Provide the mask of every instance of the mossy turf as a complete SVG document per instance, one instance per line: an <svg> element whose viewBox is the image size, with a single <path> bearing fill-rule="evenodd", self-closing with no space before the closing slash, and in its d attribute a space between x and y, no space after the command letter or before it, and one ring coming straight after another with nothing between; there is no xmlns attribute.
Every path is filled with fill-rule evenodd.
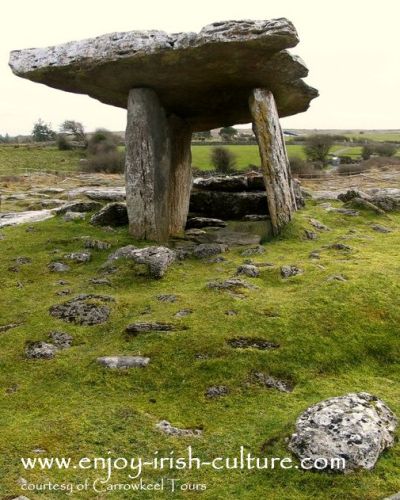
<svg viewBox="0 0 400 500"><path fill-rule="evenodd" d="M43 493L23 492L16 482L21 476L31 483L77 483L100 476L98 470L24 471L19 458L36 456L69 457L76 461L83 457L129 457L138 455L150 460L158 449L160 456L185 456L187 446L192 445L196 455L206 460L219 456L236 456L240 447L259 457L289 457L286 439L293 431L296 418L307 406L323 399L362 390L379 396L400 416L399 328L400 320L399 214L381 218L365 212L356 218L326 211L312 202L296 216L281 238L265 243L265 254L253 257L254 262L271 262L275 267L262 267L261 278L246 278L259 288L246 291L243 299L205 287L209 280L231 277L243 259L238 248L226 253L227 263L210 264L190 259L173 265L163 280L154 281L127 262L118 263L118 271L110 276L113 287L91 285L88 280L97 275L109 251L94 251L91 263L71 265L71 271L63 274L50 273L47 264L83 247L80 237L86 235L111 242L113 249L131 242L125 227L110 233L81 221L68 223L58 218L36 224L32 233L22 226L3 229L6 238L0 242L1 325L19 322L19 326L0 334L0 496L24 494L30 498L65 499L65 493ZM152 471L146 468L142 479L179 478L182 482L205 483L208 488L200 494L203 499L379 499L400 490L400 448L398 444L382 454L374 470L344 475L293 470L230 470ZM49 316L49 307L82 293L110 294L116 299L109 322L98 326L76 326ZM45 340L52 329L73 334L73 347L59 352L53 360L26 360L23 351L28 340ZM104 369L94 362L99 355L138 354L152 358L147 368L118 371ZM171 333L154 332L127 339L124 329L132 321L178 321L189 328ZM233 349L225 341L234 336L259 337L280 344L280 348L268 351ZM287 394L251 383L252 369L294 382L294 392ZM164 435L154 427L162 418L181 428L203 428L202 437L173 437ZM318 241L304 240L304 228L310 229L309 217L317 218L333 230L319 233ZM135 492L101 493L87 492L75 493L69 498L134 498ZM136 495L144 499L189 497L188 492L142 492ZM208 400L203 393L211 385L226 385L230 391L227 396ZM279 267L291 263L303 269L305 273L285 280L280 277ZM30 257L33 263L21 265L19 273L8 270L18 256ZM322 247L333 242L343 242L352 247L351 253ZM374 221L395 229L389 234L375 233L370 226ZM127 471L115 471L111 483L130 483ZM177 294L177 303L158 302L157 294ZM193 308L193 314L179 320L173 315L182 308ZM62 298L55 293L63 288L70 288L73 295ZM348 281L328 281L329 276L343 274ZM308 253L320 248L320 260L311 260ZM55 284L60 278L71 283L63 287ZM237 310L237 316L225 315L226 310ZM208 355L207 359L196 359L199 353ZM43 449L44 453L35 456L34 449Z"/></svg>

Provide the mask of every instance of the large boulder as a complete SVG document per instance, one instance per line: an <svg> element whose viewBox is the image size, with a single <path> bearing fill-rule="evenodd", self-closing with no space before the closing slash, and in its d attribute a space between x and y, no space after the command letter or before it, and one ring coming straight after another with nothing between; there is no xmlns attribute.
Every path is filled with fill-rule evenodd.
<svg viewBox="0 0 400 500"><path fill-rule="evenodd" d="M351 393L344 396L331 398L311 406L300 415L296 422L296 431L290 438L289 449L301 459L308 459L308 466L318 459L326 460L329 465L331 459L341 458L345 459L345 467L336 471L341 472L347 472L359 469L373 469L381 453L387 448L392 446L394 442L394 434L397 424L396 417L384 402L371 394L363 393ZM316 468L322 465L322 460L318 460Z"/></svg>
<svg viewBox="0 0 400 500"><path fill-rule="evenodd" d="M193 213L200 214L207 217L212 217L226 219L240 219L249 214L268 215L268 210L267 197L266 193L262 191L256 192L250 192L246 191L240 192L211 191L199 190L192 190L189 210Z"/></svg>

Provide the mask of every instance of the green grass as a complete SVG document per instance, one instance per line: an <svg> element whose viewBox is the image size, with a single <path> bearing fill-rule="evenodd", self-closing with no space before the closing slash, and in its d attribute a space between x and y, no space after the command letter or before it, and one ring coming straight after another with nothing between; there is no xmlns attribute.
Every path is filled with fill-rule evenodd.
<svg viewBox="0 0 400 500"><path fill-rule="evenodd" d="M46 456L82 457L107 456L141 456L149 459L157 449L165 457L172 449L178 457L190 444L202 459L235 455L241 445L255 456L290 457L285 445L300 412L317 401L355 391L368 391L382 398L400 416L399 328L400 316L399 259L400 231L380 235L369 228L372 220L398 229L400 214L382 219L367 213L351 218L327 211L310 202L306 210L299 212L282 237L265 244L266 254L253 260L273 262L274 267L262 269L261 277L250 280L260 289L247 292L244 300L205 288L208 280L231 277L243 259L235 249L226 254L227 262L212 265L189 259L171 267L164 280L151 281L127 263L118 264L118 272L110 276L114 287L96 287L87 281L97 275L109 252L94 251L90 264L72 266L72 270L62 276L49 273L46 264L82 247L77 237L87 235L111 242L113 249L131 242L125 227L111 233L82 222L65 223L57 218L35 225L36 231L27 233L24 226L4 229L5 239L0 242L0 283L2 291L0 324L21 321L21 325L0 335L0 413L1 431L0 496L26 494L30 499L66 497L59 492L43 495L20 491L16 482L21 475L30 482L78 482L97 477L93 471L24 471L19 457L33 456L33 449L44 448ZM400 490L400 448L398 444L383 454L374 470L341 475L284 470L248 471L144 471L145 481L168 477L208 484L201 499L324 499L377 500ZM106 324L92 327L75 326L49 316L49 306L69 299L56 296L58 279L67 279L73 296L79 293L104 293L115 297L110 320ZM43 340L55 328L74 335L74 347L58 353L54 360L29 361L24 358L24 345L27 340ZM151 356L149 367L119 372L102 369L95 362L96 357L114 354L138 354ZM183 322L189 329L170 333L149 333L127 340L123 330L129 322L149 320ZM286 394L248 383L251 370L260 370L278 377L289 378L295 383L294 393ZM258 336L281 344L275 351L234 350L225 341L234 336ZM201 438L177 438L165 436L154 428L162 418L181 428L202 427L204 432ZM303 240L303 229L309 227L308 217L316 217L333 229L315 241ZM205 388L218 384L229 386L231 394L218 400L207 400L204 395ZM287 280L280 279L279 266L293 263L304 269L304 274ZM354 249L349 255L321 247L335 241L344 241ZM22 266L19 274L8 270L16 256L30 256L33 263ZM142 493L140 498L187 498L188 494ZM164 293L178 294L178 303L160 303L154 296ZM177 310L192 307L194 314L178 321L174 316ZM130 482L125 471L115 472L112 482ZM321 248L321 259L316 263L307 258L310 251ZM329 276L340 273L349 278L347 282L328 281ZM106 498L92 492L76 494L72 498ZM131 492L106 495L110 498L133 498ZM208 353L209 359L195 360L196 353ZM225 310L236 309L238 316L226 316ZM5 394L14 383L19 387L15 393Z"/></svg>
<svg viewBox="0 0 400 500"><path fill-rule="evenodd" d="M376 132L364 132L363 134L355 133L346 133L345 136L355 139L364 140L368 139L369 140L377 141L381 142L390 141L400 142L400 131L388 132L382 132L378 131Z"/></svg>

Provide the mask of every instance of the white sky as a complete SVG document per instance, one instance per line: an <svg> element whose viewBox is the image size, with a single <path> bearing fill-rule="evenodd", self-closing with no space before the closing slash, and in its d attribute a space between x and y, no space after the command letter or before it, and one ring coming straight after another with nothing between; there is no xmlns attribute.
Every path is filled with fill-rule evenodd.
<svg viewBox="0 0 400 500"><path fill-rule="evenodd" d="M0 134L30 133L34 122L39 116L56 128L66 119L74 119L83 122L88 131L100 126L113 130L125 130L125 111L103 104L86 96L67 93L13 76L8 66L9 50L52 45L111 32L138 29L160 29L168 32L187 31L198 31L205 25L215 21L231 19L263 19L286 17L292 21L299 32L300 44L291 51L304 59L310 70L307 82L320 90L320 97L313 101L308 112L283 119L282 123L285 128L339 128L389 129L400 128L400 0L238 0L111 0L70 0L66 1L48 0L3 0L1 7L0 52Z"/></svg>

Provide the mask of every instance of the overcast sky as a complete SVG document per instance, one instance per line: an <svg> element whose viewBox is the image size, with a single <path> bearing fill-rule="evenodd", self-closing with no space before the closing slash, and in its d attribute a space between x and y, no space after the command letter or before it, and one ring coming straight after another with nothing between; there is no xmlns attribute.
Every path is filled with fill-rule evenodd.
<svg viewBox="0 0 400 500"><path fill-rule="evenodd" d="M233 19L265 19L286 17L294 23L300 36L300 43L291 51L303 58L310 70L307 82L320 90L320 97L313 101L308 112L281 120L285 128L339 128L389 129L400 128L400 66L399 62L400 36L400 0L369 1L365 0L240 0L139 0L69 0L65 2L53 0L21 0L3 2L1 9L0 52L0 134L30 133L34 121L40 117L57 128L64 119L74 119L82 122L89 131L101 126L113 130L125 130L125 111L101 103L87 96L72 94L46 87L14 76L8 66L9 51L22 48L47 46L116 31L127 31L137 29L160 29L168 32L187 31L198 31L205 25L215 21Z"/></svg>

